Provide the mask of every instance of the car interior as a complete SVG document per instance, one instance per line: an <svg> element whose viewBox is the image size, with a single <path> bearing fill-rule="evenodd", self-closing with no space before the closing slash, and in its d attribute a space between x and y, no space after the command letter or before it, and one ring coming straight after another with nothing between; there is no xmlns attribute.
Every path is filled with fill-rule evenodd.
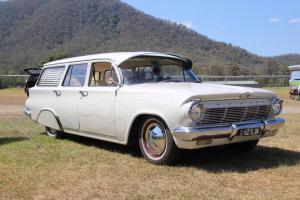
<svg viewBox="0 0 300 200"><path fill-rule="evenodd" d="M96 62L98 63L93 63L91 67L91 71L90 75L89 84L90 87L105 86L114 86L118 84L118 80L117 75L113 68L112 69L111 63L105 62Z"/></svg>
<svg viewBox="0 0 300 200"><path fill-rule="evenodd" d="M149 82L166 81L170 80L180 82L187 81L188 77L186 74L182 61L175 59L156 57L137 57L128 60L121 64L121 69L123 76L125 84L140 83Z"/></svg>

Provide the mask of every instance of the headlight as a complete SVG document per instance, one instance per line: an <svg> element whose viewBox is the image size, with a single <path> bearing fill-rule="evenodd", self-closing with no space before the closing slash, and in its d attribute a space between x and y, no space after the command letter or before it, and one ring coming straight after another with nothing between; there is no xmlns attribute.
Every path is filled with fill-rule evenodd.
<svg viewBox="0 0 300 200"><path fill-rule="evenodd" d="M275 115L279 115L281 113L282 109L282 103L283 101L279 99L275 98L274 100L273 98L272 105L273 112Z"/></svg>
<svg viewBox="0 0 300 200"><path fill-rule="evenodd" d="M198 102L194 102L196 103L193 103L191 107L190 106L189 115L192 120L192 121L197 123L201 121L203 114L203 105Z"/></svg>

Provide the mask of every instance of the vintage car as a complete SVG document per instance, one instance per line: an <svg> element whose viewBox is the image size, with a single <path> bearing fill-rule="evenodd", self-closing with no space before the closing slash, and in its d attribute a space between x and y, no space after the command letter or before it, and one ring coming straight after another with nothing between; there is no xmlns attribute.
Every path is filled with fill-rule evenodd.
<svg viewBox="0 0 300 200"><path fill-rule="evenodd" d="M290 90L289 88L290 98L294 99L297 95L300 100L300 65L293 65L295 66L290 66L289 69L291 76L289 82Z"/></svg>
<svg viewBox="0 0 300 200"><path fill-rule="evenodd" d="M277 131L284 123L284 119L274 117L282 111L282 101L272 92L268 90L201 83L200 79L192 71L192 60L179 55L150 52L125 52L123 53L110 53L71 58L56 61L45 64L35 86L29 89L29 96L26 102L25 114L33 120L45 126L47 134L52 137L58 137L65 133L73 134L123 144L137 144L146 160L155 164L163 164L172 162L177 159L181 149L195 149L220 145L226 145L239 151L249 150L255 147L261 138L275 135Z"/></svg>

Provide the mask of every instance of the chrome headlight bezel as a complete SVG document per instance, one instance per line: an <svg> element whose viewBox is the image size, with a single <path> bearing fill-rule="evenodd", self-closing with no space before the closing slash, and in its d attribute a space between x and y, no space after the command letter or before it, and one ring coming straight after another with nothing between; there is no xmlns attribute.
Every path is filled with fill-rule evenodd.
<svg viewBox="0 0 300 200"><path fill-rule="evenodd" d="M189 109L188 113L191 120L196 123L199 123L202 119L204 115L204 107L202 103L201 105L201 103L197 101L197 102L192 103L192 104Z"/></svg>
<svg viewBox="0 0 300 200"><path fill-rule="evenodd" d="M272 110L274 115L279 115L282 111L282 106L283 100L276 98L275 97L272 101Z"/></svg>

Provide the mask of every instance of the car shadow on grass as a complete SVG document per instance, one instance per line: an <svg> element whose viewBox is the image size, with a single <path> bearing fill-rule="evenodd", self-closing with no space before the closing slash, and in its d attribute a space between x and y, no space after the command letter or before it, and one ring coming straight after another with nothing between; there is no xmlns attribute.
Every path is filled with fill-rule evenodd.
<svg viewBox="0 0 300 200"><path fill-rule="evenodd" d="M26 137L0 137L0 146L3 145L9 144L12 143L19 142L30 139Z"/></svg>
<svg viewBox="0 0 300 200"><path fill-rule="evenodd" d="M184 150L176 163L171 166L176 167L192 167L208 171L214 173L235 172L244 173L261 169L265 169L274 168L282 166L291 166L300 164L300 152L275 147L261 146L260 145L250 152L233 152L224 147L213 147L195 150ZM137 146L126 146L122 145L98 140L74 135L67 135L65 139L87 146L92 146L109 151L113 153L129 154L133 157L138 158L142 157L142 156Z"/></svg>
<svg viewBox="0 0 300 200"><path fill-rule="evenodd" d="M76 135L66 134L63 137L63 138L86 146L91 146L95 147L109 151L117 153L126 154L128 154L134 157L141 157L141 154L137 146L132 146L134 145L128 146L119 144L95 139L80 136Z"/></svg>
<svg viewBox="0 0 300 200"><path fill-rule="evenodd" d="M224 147L218 147L196 150L184 151L181 160L175 166L189 166L194 167L215 173L234 172L244 173L257 170L262 169L276 168L282 166L292 166L300 164L300 152L275 147L261 146L260 145L251 151L247 152L233 152L229 150Z"/></svg>

